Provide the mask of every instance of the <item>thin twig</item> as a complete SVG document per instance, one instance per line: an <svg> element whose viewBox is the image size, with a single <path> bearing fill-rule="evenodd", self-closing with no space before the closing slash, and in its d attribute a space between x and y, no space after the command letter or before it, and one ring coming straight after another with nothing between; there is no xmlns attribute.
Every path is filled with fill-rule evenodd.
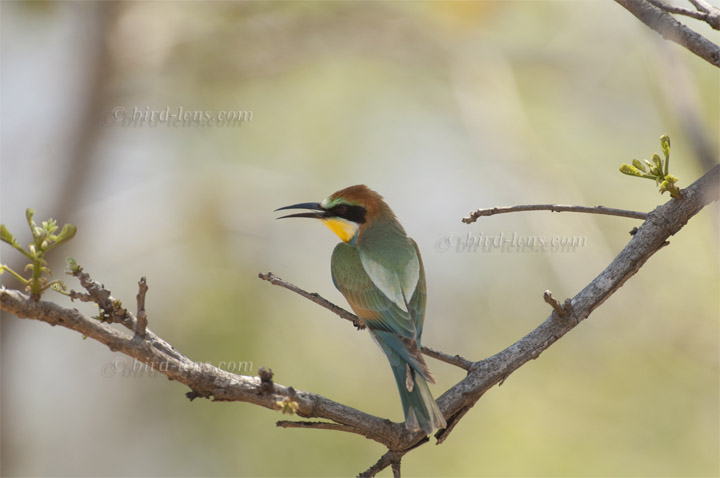
<svg viewBox="0 0 720 478"><path fill-rule="evenodd" d="M438 430L435 435L437 445L442 444L460 421L471 408L475 404L469 404L465 407L462 407L456 412L447 417L446 418L447 425L446 428Z"/></svg>
<svg viewBox="0 0 720 478"><path fill-rule="evenodd" d="M391 461L391 467L393 474L393 478L401 478L401 462L399 459L396 461Z"/></svg>
<svg viewBox="0 0 720 478"><path fill-rule="evenodd" d="M389 450L384 454L380 458L378 461L364 472L359 474L357 478L369 477L373 477L385 468L392 465L397 462L397 473L399 473L400 464L404 455L429 442L429 438L426 436L421 439L407 448L399 450ZM395 475L395 470L393 469L394 477Z"/></svg>
<svg viewBox="0 0 720 478"><path fill-rule="evenodd" d="M296 293L322 306L331 311L340 317L351 322L360 330L364 329L365 327L356 315L334 304L316 293L310 293L295 285L280 278L269 272L267 274L259 273L258 277L269 282L274 285L280 286ZM425 355L461 368L468 371L472 365L472 362L458 355L451 355L430 348L422 345L421 352Z"/></svg>
<svg viewBox="0 0 720 478"><path fill-rule="evenodd" d="M258 276L259 278L267 281L274 285L280 286L296 293L331 311L342 318L350 321L359 330L366 328L360 321L357 316L325 299L316 293L310 293L298 287L291 283L287 282L276 276L270 272L264 274L259 272Z"/></svg>
<svg viewBox="0 0 720 478"><path fill-rule="evenodd" d="M139 282L139 291L136 297L137 301L137 319L135 328L135 332L138 336L143 337L145 336L148 322L145 306L145 299L148 289L146 277L142 277Z"/></svg>
<svg viewBox="0 0 720 478"><path fill-rule="evenodd" d="M69 293L69 297L73 300L78 300L82 302L94 303L95 299L89 294L88 293L78 292L74 290L70 290Z"/></svg>
<svg viewBox="0 0 720 478"><path fill-rule="evenodd" d="M648 2L661 9L669 13L677 14L687 16L702 21L706 21L708 17L708 13L702 11L692 10L668 4L661 0L648 0Z"/></svg>
<svg viewBox="0 0 720 478"><path fill-rule="evenodd" d="M713 8L716 8L704 0L689 0L698 10L706 13L710 13Z"/></svg>
<svg viewBox="0 0 720 478"><path fill-rule="evenodd" d="M393 466L393 463L397 462L398 464L404 452L388 451L380 457L380 459L373 465L365 471L359 474L357 478L371 478L377 475L381 471L389 466ZM394 475L396 473L393 471Z"/></svg>
<svg viewBox="0 0 720 478"><path fill-rule="evenodd" d="M422 353L428 356L449 364L454 365L465 370L469 370L472 366L473 362L464 358L459 355L453 355L447 354L443 352L432 349L426 346L422 346L421 349Z"/></svg>
<svg viewBox="0 0 720 478"><path fill-rule="evenodd" d="M711 41L679 22L667 12L644 0L614 0L626 9L642 22L668 40L675 42L716 67L720 67L720 47ZM712 27L720 21L720 16L716 14L709 14L706 20Z"/></svg>
<svg viewBox="0 0 720 478"><path fill-rule="evenodd" d="M481 209L471 212L470 216L463 218L462 223L469 224L474 222L480 217L490 216L498 214L529 211L536 211L545 210L555 212L571 212L584 213L625 217L643 220L647 219L647 213L611 208L600 206L593 207L552 204L538 204L536 205L521 205L506 207L497 207L485 209Z"/></svg>
<svg viewBox="0 0 720 478"><path fill-rule="evenodd" d="M351 431L348 425L330 422L312 421L294 421L285 420L281 421L277 421L276 426L283 428L293 428L316 429L343 431Z"/></svg>
<svg viewBox="0 0 720 478"><path fill-rule="evenodd" d="M88 294L80 293L71 290L70 295L71 299L78 299L85 302L93 302L98 305L101 311L101 320L122 324L127 328L131 330L135 330L135 318L123 307L121 302L113 297L110 291L101 284L91 278L91 276L80 267L73 271L72 275L79 279L82 286L87 290Z"/></svg>

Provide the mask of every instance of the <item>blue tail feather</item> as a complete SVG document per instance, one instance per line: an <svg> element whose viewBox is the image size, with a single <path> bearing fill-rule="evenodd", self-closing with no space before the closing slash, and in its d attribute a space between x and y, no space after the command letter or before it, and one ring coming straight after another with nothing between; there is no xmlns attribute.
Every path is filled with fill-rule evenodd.
<svg viewBox="0 0 720 478"><path fill-rule="evenodd" d="M430 392L426 379L423 375L423 370L427 370L426 364L417 364L418 359L412 356L404 349L397 347L402 343L395 335L374 332L372 334L387 356L393 371L403 407L406 425L409 430L416 431L421 429L427 434L431 434L434 430L446 427L446 422Z"/></svg>

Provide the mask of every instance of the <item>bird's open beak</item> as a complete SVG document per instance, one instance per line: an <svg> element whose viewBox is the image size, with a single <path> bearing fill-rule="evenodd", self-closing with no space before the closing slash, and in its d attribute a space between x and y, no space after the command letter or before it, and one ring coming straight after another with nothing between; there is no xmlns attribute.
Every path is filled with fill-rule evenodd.
<svg viewBox="0 0 720 478"><path fill-rule="evenodd" d="M293 205L287 206L276 209L275 212L277 211L291 209L309 209L318 212L309 212L293 214L282 216L276 219L296 217L309 218L323 219L327 217L326 212L319 203L301 203Z"/></svg>

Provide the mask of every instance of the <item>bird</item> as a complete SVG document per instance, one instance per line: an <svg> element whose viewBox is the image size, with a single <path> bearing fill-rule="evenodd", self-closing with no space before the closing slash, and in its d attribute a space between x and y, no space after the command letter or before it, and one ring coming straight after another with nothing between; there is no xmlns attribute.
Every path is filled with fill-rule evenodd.
<svg viewBox="0 0 720 478"><path fill-rule="evenodd" d="M310 211L287 215L278 218L309 218L318 219L341 239L333 251L331 261L332 280L388 359L398 388L405 417L405 427L412 432L422 431L427 435L447 426L445 419L429 389L428 383L436 382L421 353L421 341L426 305L426 280L421 254L415 241L409 237L391 209L381 195L365 185L354 185L335 192L322 201L302 203L282 207L275 210L304 209Z"/></svg>

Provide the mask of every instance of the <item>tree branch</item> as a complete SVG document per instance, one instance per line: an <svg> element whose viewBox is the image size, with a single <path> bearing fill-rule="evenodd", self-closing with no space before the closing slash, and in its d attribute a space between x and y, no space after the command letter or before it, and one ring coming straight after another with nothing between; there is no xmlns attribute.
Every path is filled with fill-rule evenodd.
<svg viewBox="0 0 720 478"><path fill-rule="evenodd" d="M235 375L208 364L193 362L147 328L144 338L137 334L123 333L107 322L118 322L135 333L137 318L118 303L106 289L78 268L76 275L94 300L103 310L100 320L88 318L77 310L46 301L37 301L19 291L0 288L0 310L74 330L142 362L192 389L189 397L204 397L219 401L243 401L276 410L290 410L305 418L322 418L330 422L279 422L278 426L339 430L358 434L383 444L389 451L361 476L372 476L390 465L395 475L399 474L400 459L409 451L429 441L422 432L410 433L403 424L376 417L318 395L273 383L269 372L264 378ZM464 416L487 390L500 383L529 360L534 359L587 317L638 271L651 256L665 245L668 238L683 228L685 224L707 204L718 199L720 191L720 164L682 191L682 199L673 199L652 211L630 241L609 266L563 307L564 315L553 312L534 330L501 352L478 362L472 362L433 351L436 355L455 360L456 365L469 368L468 375L438 398L437 402L449 426L435 434L438 443L442 443ZM297 292L311 300L352 321L355 317L314 294Z"/></svg>
<svg viewBox="0 0 720 478"><path fill-rule="evenodd" d="M699 20L704 21L708 21L708 16L709 11L696 10L692 10L668 4L661 0L647 0L652 4L657 7L669 13L677 14L687 16ZM714 25L713 28L718 29Z"/></svg>
<svg viewBox="0 0 720 478"><path fill-rule="evenodd" d="M388 420L373 416L313 393L295 390L275 383L270 390L263 390L261 378L233 374L206 363L193 362L147 328L144 339L137 335L125 334L105 322L87 317L75 309L66 308L48 301L35 301L28 295L16 290L10 290L3 287L0 291L0 310L14 314L19 317L39 320L54 326L59 325L78 332L108 346L110 350L120 352L141 362L190 388L189 398L201 397L221 401L242 401L279 411L287 401L296 402L298 416L323 418L346 426L344 430L370 438L390 448L402 447L409 434L402 423L393 423ZM134 331L135 318L129 313L125 323Z"/></svg>
<svg viewBox="0 0 720 478"><path fill-rule="evenodd" d="M317 293L311 293L306 291L299 287L276 276L271 272L266 273L259 273L258 277L271 283L287 289L294 292L331 311L340 317L353 323L354 326L360 330L364 329L365 327L356 315L340 307L325 299ZM458 355L450 355L430 348L422 345L421 350L423 354L466 370L469 370L472 362Z"/></svg>
<svg viewBox="0 0 720 478"><path fill-rule="evenodd" d="M600 206L593 207L551 204L540 204L536 205L521 205L506 207L496 207L485 209L479 209L471 212L469 216L462 219L462 223L469 224L477 221L478 217L493 216L491 215L518 212L547 210L553 212L572 212L616 216L645 220L647 217L647 213L611 208Z"/></svg>
<svg viewBox="0 0 720 478"><path fill-rule="evenodd" d="M359 320L357 316L346 310L328 301L316 293L310 293L296 286L281 279L270 272L264 274L259 272L258 276L259 278L267 281L274 285L280 286L298 294L327 309L344 319L351 321L358 330L364 329L365 327Z"/></svg>
<svg viewBox="0 0 720 478"><path fill-rule="evenodd" d="M666 39L674 42L684 47L696 55L715 66L720 68L720 47L704 37L679 22L666 11L645 0L614 0L628 10L637 18ZM707 15L706 20L711 26L720 25L720 12ZM698 2L695 7L703 4Z"/></svg>
<svg viewBox="0 0 720 478"><path fill-rule="evenodd" d="M137 303L137 317L135 333L141 337L145 336L148 321L145 309L145 297L148 289L146 277L142 277L139 282L139 291L136 297Z"/></svg>
<svg viewBox="0 0 720 478"><path fill-rule="evenodd" d="M421 352L426 355L435 359L449 364L454 365L467 371L471 368L473 362L464 358L459 355L450 355L443 352L432 349L426 346L421 346Z"/></svg>
<svg viewBox="0 0 720 478"><path fill-rule="evenodd" d="M537 358L542 352L586 318L639 270L652 255L666 245L667 239L679 231L696 214L706 205L713 201L717 201L720 194L720 164L682 191L683 196L681 200L672 199L654 210L625 247L606 269L602 272L570 301L570 309L562 318L552 314L534 330L511 346L493 356L474 364L467 377L438 398L438 404L448 420L448 428L435 434L440 443L454 427L453 418L456 414L465 413L488 389L504 380L527 361Z"/></svg>
<svg viewBox="0 0 720 478"><path fill-rule="evenodd" d="M373 477L378 473L390 465L393 470L393 478L400 478L400 460L405 453L399 452L388 451L373 465L365 471L359 474L357 478L369 478Z"/></svg>

